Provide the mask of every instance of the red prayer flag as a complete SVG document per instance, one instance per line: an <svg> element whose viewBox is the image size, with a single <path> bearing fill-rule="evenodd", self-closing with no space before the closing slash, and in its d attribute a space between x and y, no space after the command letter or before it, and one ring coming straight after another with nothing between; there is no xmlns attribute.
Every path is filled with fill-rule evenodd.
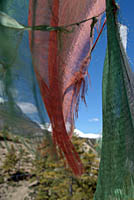
<svg viewBox="0 0 134 200"><path fill-rule="evenodd" d="M28 21L30 26L38 26L47 25L51 27L59 27L59 29L51 31L35 30L29 32L29 38L33 61L34 68L39 85L42 97L51 122L54 142L63 152L67 160L75 175L81 175L83 172L83 167L79 157L70 140L70 136L73 132L74 120L74 113L78 111L78 107L80 96L84 101L85 99L84 95L86 90L86 78L88 78L88 66L90 59L90 54L93 43L93 39L94 19L100 19L101 15L105 10L105 0L72 0L29 0L29 17ZM83 23L78 23L89 18L93 18ZM67 25L74 24L76 25L67 26Z"/></svg>

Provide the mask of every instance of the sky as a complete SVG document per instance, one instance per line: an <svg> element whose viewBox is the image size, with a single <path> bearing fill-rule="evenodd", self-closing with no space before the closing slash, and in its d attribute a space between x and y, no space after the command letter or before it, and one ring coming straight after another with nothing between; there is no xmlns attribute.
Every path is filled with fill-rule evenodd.
<svg viewBox="0 0 134 200"><path fill-rule="evenodd" d="M82 103L80 104L79 115L78 119L76 121L76 125L75 123L76 128L85 133L102 133L102 81L103 67L106 49L107 42L106 37L107 39L106 27L105 25L105 28L92 55L91 61L89 67L89 73L91 82L91 86L88 87L88 92L86 96L87 103L87 107ZM119 0L118 3L120 7L119 16L119 22L128 27L127 49L127 52L131 67L134 72L134 55L133 51L134 45L134 20L133 22L134 16L134 1L130 0Z"/></svg>

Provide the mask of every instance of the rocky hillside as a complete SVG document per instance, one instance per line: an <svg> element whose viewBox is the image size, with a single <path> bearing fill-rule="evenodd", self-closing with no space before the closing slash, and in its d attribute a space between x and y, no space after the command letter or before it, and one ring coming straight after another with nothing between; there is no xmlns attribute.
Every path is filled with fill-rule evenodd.
<svg viewBox="0 0 134 200"><path fill-rule="evenodd" d="M43 200L48 199L53 200L60 199L58 200L67 199L82 200L84 195L84 200L92 199L96 186L97 177L98 171L99 159L93 143L88 139L81 139L77 137L73 137L73 142L81 158L85 168L85 171L81 178L74 177L71 171L66 166L65 170L65 162L63 158L58 158L56 154L53 153L48 141L44 140L44 142L38 149L42 156L29 152L25 145L21 143L18 137L13 139L10 135L6 136L6 141L1 134L0 137L0 200Z"/></svg>

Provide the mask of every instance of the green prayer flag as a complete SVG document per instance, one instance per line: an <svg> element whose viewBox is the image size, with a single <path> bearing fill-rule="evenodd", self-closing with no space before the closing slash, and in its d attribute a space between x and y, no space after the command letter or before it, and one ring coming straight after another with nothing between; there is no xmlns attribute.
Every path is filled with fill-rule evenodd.
<svg viewBox="0 0 134 200"><path fill-rule="evenodd" d="M106 0L106 4L107 24L107 48L105 60L104 64L103 79L103 87L102 91L103 99L103 134L102 143L101 160L100 164L98 182L94 200L121 200L128 199L128 197L134 197L132 193L133 186L134 168L134 103L134 83L133 74L127 60L127 56L124 49L120 38L117 19L116 12L117 7L113 0Z"/></svg>

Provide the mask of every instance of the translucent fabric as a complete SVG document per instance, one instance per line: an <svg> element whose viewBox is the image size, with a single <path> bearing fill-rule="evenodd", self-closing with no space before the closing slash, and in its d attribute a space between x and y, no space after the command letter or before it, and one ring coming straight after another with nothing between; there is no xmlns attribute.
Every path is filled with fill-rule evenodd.
<svg viewBox="0 0 134 200"><path fill-rule="evenodd" d="M29 26L38 26L38 29L43 29L42 24L50 24L50 30L53 26L58 29L49 32L43 31L38 31L34 29L30 32L29 37L31 50L33 57L33 62L34 68L39 84L43 100L47 110L52 126L54 143L58 145L66 157L69 164L75 174L79 175L82 173L83 169L81 162L70 141L69 136L73 133L74 119L74 112L78 112L78 107L80 96L84 101L84 96L86 88L86 80L88 77L88 66L90 59L90 55L93 43L93 33L94 25L101 16L105 9L105 0L87 0L83 1L79 0L51 0L45 1L47 0L36 1L30 0L29 9ZM92 19L81 24L83 20L90 18Z"/></svg>
<svg viewBox="0 0 134 200"><path fill-rule="evenodd" d="M0 3L0 129L2 132L7 131L14 134L27 138L32 139L39 139L41 135L41 137L45 136L45 133L38 124L45 124L47 117L43 102L42 101L39 88L37 82L36 78L34 74L32 63L32 59L29 47L28 38L28 32L24 31L24 27L20 23L27 25L28 13L28 3L26 6L25 1L9 1L1 0Z"/></svg>
<svg viewBox="0 0 134 200"><path fill-rule="evenodd" d="M133 154L134 150L134 81L133 74L130 67L128 62L126 53L123 47L119 34L117 18L117 6L113 0L106 0L107 22L107 40L108 40L106 56L104 65L103 80L103 130L102 147L101 158L97 188L95 195L94 200L113 200L130 199L130 195L134 195L133 191L134 165L134 158Z"/></svg>
<svg viewBox="0 0 134 200"><path fill-rule="evenodd" d="M66 158L75 175L81 175L83 171L83 167L78 155L75 150L70 140L73 131L74 123L74 114L78 112L78 107L80 96L85 102L86 82L88 79L88 66L93 45L94 27L100 21L101 17L105 10L105 0L87 0L83 1L79 0L31 0L27 1L23 0L2 0L0 3L0 36L1 48L0 52L1 94L1 109L5 109L6 116L3 117L3 110L1 113L1 129L8 125L11 131L25 136L34 135L38 136L37 132L43 132L39 126L35 121L44 124L46 123L45 116L47 115L52 125L52 129L53 141L60 149ZM37 111L28 114L28 110L30 110L30 106ZM28 107L27 112L23 112L27 105Z"/></svg>

